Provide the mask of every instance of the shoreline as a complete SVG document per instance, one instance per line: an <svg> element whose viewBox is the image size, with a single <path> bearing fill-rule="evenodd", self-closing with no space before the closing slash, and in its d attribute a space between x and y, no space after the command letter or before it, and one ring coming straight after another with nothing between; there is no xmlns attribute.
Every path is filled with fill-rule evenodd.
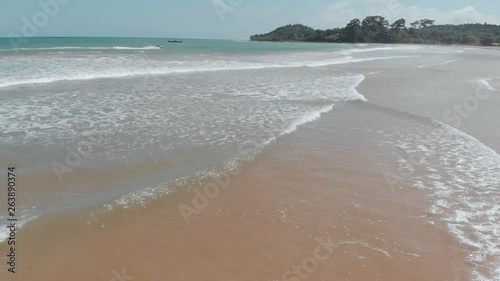
<svg viewBox="0 0 500 281"><path fill-rule="evenodd" d="M374 43L370 42L366 43L357 42L359 43L341 42L322 42L300 41L269 41L251 40L247 40L247 42L258 43L301 43L310 44L308 43L315 44L334 44L357 45L374 45L397 46L410 46L433 47L448 47L465 48L463 47L474 49L496 50L500 50L500 46L492 46L470 45L465 45L453 44L449 45L445 44L420 44L414 43L416 44L408 43Z"/></svg>

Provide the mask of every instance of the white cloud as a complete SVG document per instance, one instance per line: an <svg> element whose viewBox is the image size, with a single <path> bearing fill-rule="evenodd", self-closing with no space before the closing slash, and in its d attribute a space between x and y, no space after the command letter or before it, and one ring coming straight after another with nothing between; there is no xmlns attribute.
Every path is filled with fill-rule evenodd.
<svg viewBox="0 0 500 281"><path fill-rule="evenodd" d="M344 27L352 18L363 18L370 15L380 15L392 22L400 18L404 18L409 22L425 18L436 20L436 24L452 24L475 23L482 23L486 22L496 24L500 23L500 20L496 16L483 14L478 11L474 6L468 6L457 10L443 11L432 8L424 8L416 6L410 6L406 7L396 0L354 0L348 2L346 1L338 2L322 7L316 11L312 11L313 14L304 17L300 20L307 24L317 28Z"/></svg>
<svg viewBox="0 0 500 281"><path fill-rule="evenodd" d="M478 11L472 6L469 6L462 9L444 12L433 9L424 9L414 6L413 6L406 9L404 13L407 18L411 21L420 19L425 18L435 19L437 24L453 24L476 23L482 23L486 22L491 23L497 23L500 21L495 16L482 14Z"/></svg>
<svg viewBox="0 0 500 281"><path fill-rule="evenodd" d="M452 11L444 15L443 20L448 23L460 24L461 23L480 23L484 22L495 23L499 23L499 19L497 17L490 15L484 15L478 12L474 7L470 6L464 8L460 10Z"/></svg>

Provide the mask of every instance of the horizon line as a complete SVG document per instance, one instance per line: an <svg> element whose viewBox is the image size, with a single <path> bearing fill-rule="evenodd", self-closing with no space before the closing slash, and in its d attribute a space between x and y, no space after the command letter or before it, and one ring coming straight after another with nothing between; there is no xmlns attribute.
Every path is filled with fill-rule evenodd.
<svg viewBox="0 0 500 281"><path fill-rule="evenodd" d="M199 40L241 40L243 39L232 38L234 39L224 38L208 38L180 37L154 37L132 36L89 36L87 35L83 36L71 35L69 36L42 36L26 37L18 36L14 37L10 37L0 36L0 39L7 39L14 38L12 39L24 38L30 40L28 39L53 38L112 38L133 39L176 39Z"/></svg>

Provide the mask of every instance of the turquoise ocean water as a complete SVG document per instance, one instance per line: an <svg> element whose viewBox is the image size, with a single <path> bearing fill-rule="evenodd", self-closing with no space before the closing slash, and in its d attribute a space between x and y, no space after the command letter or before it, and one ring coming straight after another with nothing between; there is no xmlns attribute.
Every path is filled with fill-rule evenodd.
<svg viewBox="0 0 500 281"><path fill-rule="evenodd" d="M161 45L162 49L155 50L159 54L194 54L198 53L207 54L246 54L283 52L326 51L347 49L354 45L346 44L293 43L268 43L244 41L226 40L190 39L180 38L75 38L63 37L61 38L40 38L18 39L0 38L0 52L13 53L20 52L27 53L50 52L55 50L63 52L70 52L79 51L79 52L100 50L104 52L114 50L131 51L142 48L147 49L156 45ZM168 40L181 40L183 44L169 43Z"/></svg>

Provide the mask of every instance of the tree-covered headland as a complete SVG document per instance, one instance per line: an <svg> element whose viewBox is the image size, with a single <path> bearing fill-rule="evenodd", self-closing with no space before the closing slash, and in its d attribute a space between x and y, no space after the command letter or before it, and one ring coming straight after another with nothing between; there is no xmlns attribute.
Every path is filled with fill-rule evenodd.
<svg viewBox="0 0 500 281"><path fill-rule="evenodd" d="M355 19L351 20L345 27L323 30L315 29L301 24L289 25L278 28L270 33L250 36L252 41L301 42L321 42L344 43L384 43L388 44L392 43L405 44L438 44L449 45L451 44L491 46L500 44L500 26L485 23L481 24L443 25L435 25L435 20L425 19L413 22L408 24L405 19L400 19L392 23L388 22L383 16L369 16L363 20Z"/></svg>

